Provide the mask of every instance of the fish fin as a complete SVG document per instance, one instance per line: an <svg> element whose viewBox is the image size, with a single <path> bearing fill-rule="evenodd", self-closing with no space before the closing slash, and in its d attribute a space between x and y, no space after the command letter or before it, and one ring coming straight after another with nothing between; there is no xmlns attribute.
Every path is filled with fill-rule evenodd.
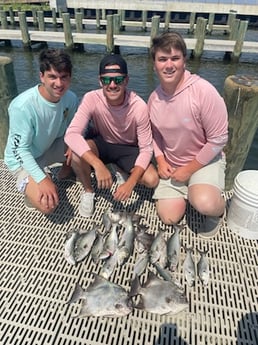
<svg viewBox="0 0 258 345"><path fill-rule="evenodd" d="M134 305L134 308L144 310L145 308L145 306L142 298L141 297L138 303Z"/></svg>
<svg viewBox="0 0 258 345"><path fill-rule="evenodd" d="M85 291L83 289L78 282L77 284L76 282L75 288L73 292L71 297L70 298L66 303L69 304L75 303L80 299L81 299Z"/></svg>
<svg viewBox="0 0 258 345"><path fill-rule="evenodd" d="M160 280L152 271L148 271L148 274L146 282L144 285L144 287L147 287L152 285L156 283L154 282L160 282Z"/></svg>
<svg viewBox="0 0 258 345"><path fill-rule="evenodd" d="M138 295L141 287L139 277L137 274L132 281L131 279L130 290L128 294L129 297L132 297Z"/></svg>

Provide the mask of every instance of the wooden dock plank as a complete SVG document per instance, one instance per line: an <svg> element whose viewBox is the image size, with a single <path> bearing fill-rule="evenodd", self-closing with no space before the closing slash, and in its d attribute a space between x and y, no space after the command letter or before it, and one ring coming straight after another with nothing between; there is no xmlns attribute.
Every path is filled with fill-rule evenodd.
<svg viewBox="0 0 258 345"><path fill-rule="evenodd" d="M129 35L119 34L114 36L114 43L118 46L139 47L150 48L150 35ZM31 41L40 41L65 43L65 37L64 32L50 31L45 31L29 30L29 33ZM106 45L107 41L106 37L106 33L72 33L74 43L95 44ZM235 44L235 40L221 40L205 38L204 43L204 51L212 51L233 52ZM22 40L22 35L20 30L6 29L0 29L0 40ZM248 41L243 42L242 53L258 53L258 42ZM186 45L189 50L195 49L197 38L185 38Z"/></svg>

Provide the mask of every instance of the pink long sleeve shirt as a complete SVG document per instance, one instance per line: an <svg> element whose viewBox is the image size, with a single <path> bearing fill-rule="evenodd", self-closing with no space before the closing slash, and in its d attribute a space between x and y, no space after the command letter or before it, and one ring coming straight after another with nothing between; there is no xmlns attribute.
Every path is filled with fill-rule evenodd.
<svg viewBox="0 0 258 345"><path fill-rule="evenodd" d="M149 98L148 103L150 117L152 128L154 144L154 153L156 157L164 155L167 162L173 166L178 167L183 166L195 159L203 165L207 164L214 158L221 153L228 139L228 118L226 106L223 99L212 85L207 81L198 76L185 70L184 80L180 87L173 95L169 95L164 92L160 85L153 91Z"/></svg>
<svg viewBox="0 0 258 345"><path fill-rule="evenodd" d="M91 149L88 144L84 139L83 134L88 125L90 120L92 120L97 134L101 135L106 142L117 144L135 145L139 147L139 153L134 166L140 166L145 170L149 164L153 153L152 135L148 113L148 109L146 103L135 92L127 90L124 103L120 106L112 106L108 104L106 98L103 93L102 89L98 89L85 94L79 107L71 123L66 132L65 141L70 148L80 157L87 151Z"/></svg>

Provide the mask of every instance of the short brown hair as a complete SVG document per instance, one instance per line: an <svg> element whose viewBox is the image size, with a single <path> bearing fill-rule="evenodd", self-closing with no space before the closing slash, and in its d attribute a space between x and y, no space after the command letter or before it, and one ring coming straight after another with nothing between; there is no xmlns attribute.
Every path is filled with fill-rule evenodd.
<svg viewBox="0 0 258 345"><path fill-rule="evenodd" d="M162 50L169 53L170 52L172 48L174 48L181 51L184 57L186 57L187 53L187 48L185 42L183 38L179 33L172 31L170 32L165 32L160 35L155 37L152 39L152 43L150 49L150 53L152 57L153 60L155 60L155 56L158 50Z"/></svg>
<svg viewBox="0 0 258 345"><path fill-rule="evenodd" d="M40 52L39 58L40 72L44 74L45 71L49 71L52 68L58 72L68 72L71 76L72 70L72 63L69 55L62 49L54 49L50 48L52 49L46 49Z"/></svg>

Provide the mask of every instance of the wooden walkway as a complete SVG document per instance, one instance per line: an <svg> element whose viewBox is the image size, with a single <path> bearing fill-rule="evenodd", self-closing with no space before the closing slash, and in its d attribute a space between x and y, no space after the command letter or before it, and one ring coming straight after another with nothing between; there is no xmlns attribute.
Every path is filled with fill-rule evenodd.
<svg viewBox="0 0 258 345"><path fill-rule="evenodd" d="M119 34L114 36L114 44L118 46L137 47L150 48L150 36L145 36L129 35ZM64 32L50 31L45 31L29 30L30 38L32 42L49 42L66 43ZM233 52L235 47L236 41L232 40L221 40L206 38L205 37L203 51L210 51ZM74 43L107 45L107 38L106 34L84 33L72 33ZM5 29L0 29L0 40L22 40L22 34L20 30ZM242 49L242 53L258 53L258 42L248 41L244 41ZM189 50L193 50L195 48L197 40L196 38L185 38L186 44Z"/></svg>

